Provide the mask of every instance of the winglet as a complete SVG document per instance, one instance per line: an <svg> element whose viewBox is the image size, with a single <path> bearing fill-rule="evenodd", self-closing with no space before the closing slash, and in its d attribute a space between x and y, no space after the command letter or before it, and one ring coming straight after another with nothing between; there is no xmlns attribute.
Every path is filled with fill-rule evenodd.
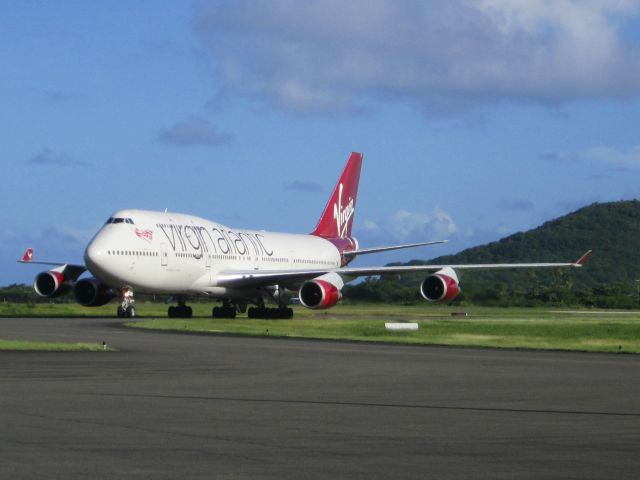
<svg viewBox="0 0 640 480"><path fill-rule="evenodd" d="M27 263L32 262L33 258L33 248L29 247L31 248L27 248L27 249L23 255L21 261Z"/></svg>
<svg viewBox="0 0 640 480"><path fill-rule="evenodd" d="M592 255L592 250L589 250L583 254L575 263L576 266L584 266L588 260Z"/></svg>

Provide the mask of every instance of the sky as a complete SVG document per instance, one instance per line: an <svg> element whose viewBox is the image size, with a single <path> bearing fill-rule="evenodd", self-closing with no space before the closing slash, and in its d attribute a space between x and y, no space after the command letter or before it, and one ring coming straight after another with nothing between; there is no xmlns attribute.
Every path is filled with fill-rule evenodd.
<svg viewBox="0 0 640 480"><path fill-rule="evenodd" d="M177 211L215 220L227 226L301 233L312 231L351 151L363 152L364 160L353 230L362 247L445 239L449 244L365 257L358 264L381 265L390 261L433 258L524 231L592 203L640 198L640 1L622 0L369 0L301 2L294 0L50 2L0 0L0 160L4 179L0 192L0 285L31 282L39 269L15 263L27 247L34 247L36 259L81 263L85 246L113 211L130 208Z"/></svg>

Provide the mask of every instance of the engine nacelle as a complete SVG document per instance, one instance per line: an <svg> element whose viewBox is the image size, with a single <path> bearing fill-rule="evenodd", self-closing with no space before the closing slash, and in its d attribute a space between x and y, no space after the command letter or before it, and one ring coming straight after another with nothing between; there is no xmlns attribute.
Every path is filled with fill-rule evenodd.
<svg viewBox="0 0 640 480"><path fill-rule="evenodd" d="M103 306L116 296L115 292L107 286L101 283L96 278L85 278L77 281L73 288L73 292L77 302L83 306Z"/></svg>
<svg viewBox="0 0 640 480"><path fill-rule="evenodd" d="M300 303L304 306L311 309L326 309L335 305L340 299L342 295L338 287L327 281L319 279L314 279L303 283L299 290L299 295Z"/></svg>
<svg viewBox="0 0 640 480"><path fill-rule="evenodd" d="M45 271L47 272L42 272L37 275L34 281L33 288L38 295L42 297L56 297L65 293L69 290L71 286L70 282L66 280L63 273L56 271Z"/></svg>
<svg viewBox="0 0 640 480"><path fill-rule="evenodd" d="M448 303L455 299L460 293L459 281L455 272L450 268L445 268L425 278L420 285L420 292L422 297L431 302Z"/></svg>

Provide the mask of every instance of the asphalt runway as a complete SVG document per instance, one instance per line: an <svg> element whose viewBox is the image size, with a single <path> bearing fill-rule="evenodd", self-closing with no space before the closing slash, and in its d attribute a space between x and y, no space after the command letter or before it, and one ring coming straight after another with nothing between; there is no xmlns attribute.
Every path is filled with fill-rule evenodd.
<svg viewBox="0 0 640 480"><path fill-rule="evenodd" d="M0 338L100 342L105 341L121 351L109 353L0 353L0 478L242 478L305 479L313 478L564 479L640 478L640 356L423 347L157 333L119 328L116 319L42 319L0 319Z"/></svg>

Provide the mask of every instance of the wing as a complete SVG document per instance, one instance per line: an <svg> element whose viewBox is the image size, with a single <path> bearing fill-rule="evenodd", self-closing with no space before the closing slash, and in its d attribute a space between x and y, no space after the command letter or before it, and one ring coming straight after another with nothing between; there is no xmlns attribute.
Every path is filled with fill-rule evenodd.
<svg viewBox="0 0 640 480"><path fill-rule="evenodd" d="M73 264L61 262L45 261L37 261L33 260L34 254L33 248L28 248L18 262L21 263L54 266L53 271L57 271L66 275L71 278L78 278L83 272L87 270L84 265Z"/></svg>
<svg viewBox="0 0 640 480"><path fill-rule="evenodd" d="M390 274L415 273L433 273L446 268L465 270L476 270L526 268L582 267L593 253L590 249L575 262L557 263L517 263L495 264L459 264L437 265L401 266L375 267L349 267L330 269L291 270L285 271L224 271L219 273L216 282L218 286L231 287L257 287L278 284L292 284L301 282L332 272L349 277L354 277Z"/></svg>

